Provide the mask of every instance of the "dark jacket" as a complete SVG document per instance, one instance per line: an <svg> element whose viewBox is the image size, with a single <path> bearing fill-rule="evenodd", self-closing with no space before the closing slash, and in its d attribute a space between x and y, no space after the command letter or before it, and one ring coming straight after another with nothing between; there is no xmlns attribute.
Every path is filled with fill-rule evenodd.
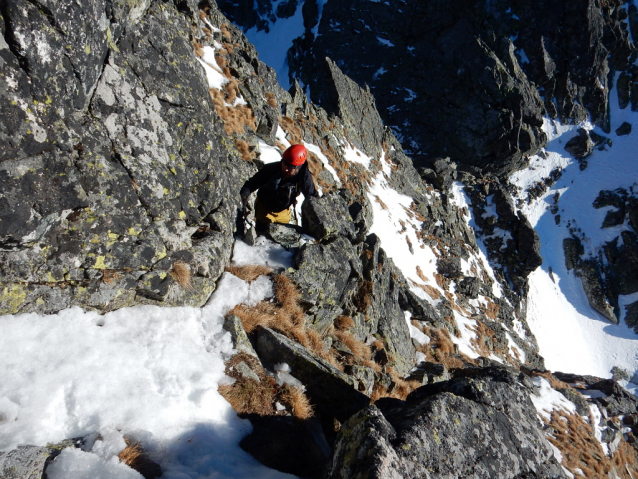
<svg viewBox="0 0 638 479"><path fill-rule="evenodd" d="M261 204L269 210L275 212L283 211L291 206L296 200L299 193L303 193L306 198L318 196L311 175L306 162L301 168L297 174L291 178L285 179L282 174L280 162L267 164L245 183L240 192L241 196L246 197L256 190L258 190L257 196Z"/></svg>

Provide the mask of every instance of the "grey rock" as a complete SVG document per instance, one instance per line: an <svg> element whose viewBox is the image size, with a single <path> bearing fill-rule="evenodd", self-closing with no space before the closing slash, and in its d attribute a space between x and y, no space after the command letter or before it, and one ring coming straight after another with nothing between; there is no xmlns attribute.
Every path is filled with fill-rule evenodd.
<svg viewBox="0 0 638 479"><path fill-rule="evenodd" d="M358 260L355 249L345 237L339 237L328 245L314 244L306 244L301 247L295 256L296 271L291 274L292 279L300 288L303 301L311 305L316 304L320 302L329 306L338 306L352 272L358 268L356 264Z"/></svg>
<svg viewBox="0 0 638 479"><path fill-rule="evenodd" d="M369 396L372 394L373 388L375 381L375 373L373 369L367 366L363 366L354 365L345 369L347 373L358 381L358 390Z"/></svg>
<svg viewBox="0 0 638 479"><path fill-rule="evenodd" d="M272 240L288 249L298 247L300 246L301 237L293 225L274 223L269 223L266 228L266 235Z"/></svg>
<svg viewBox="0 0 638 479"><path fill-rule="evenodd" d="M119 1L95 0L70 5L48 2L43 6L12 1L3 10L3 32L13 41L9 48L0 50L3 83L10 86L0 92L0 108L7 114L0 127L0 181L4 185L0 211L0 284L9 294L0 299L0 313L53 312L73 305L105 311L138 304L203 305L229 260L237 208L237 191L252 169L230 144L208 94L205 74L194 53L188 36L194 31L202 32L198 6L191 0L182 4L146 2L133 9ZM196 278L192 283L198 290L174 289L156 279L167 274L173 262L185 254ZM215 217L214 235L206 240L195 236L211 214ZM33 45L32 31L42 32L38 41L51 47L44 50ZM102 272L128 278L124 281L104 282ZM139 285L129 276L132 270L148 274Z"/></svg>
<svg viewBox="0 0 638 479"><path fill-rule="evenodd" d="M380 409L372 405L358 413L343 425L335 445L335 450L327 477L333 478L411 477L506 478L532 477L537 478L565 478L564 474L540 428L534 408L526 390L519 385L512 374L496 369L487 369L470 376L419 388L408 396L407 401L380 402Z"/></svg>
<svg viewBox="0 0 638 479"><path fill-rule="evenodd" d="M248 354L255 357L258 357L244 329L240 319L234 315L229 315L225 317L223 326L226 331L230 332L233 344L233 346L238 352Z"/></svg>
<svg viewBox="0 0 638 479"><path fill-rule="evenodd" d="M329 242L339 236L343 236L347 238L351 241L355 239L355 227L352 219L349 214L348 205L343 197L337 192L333 192L325 195L320 198L310 198L302 204L303 226L308 232L320 242Z"/></svg>
<svg viewBox="0 0 638 479"><path fill-rule="evenodd" d="M250 379L258 383L261 382L258 376L245 362L241 361L235 367L239 374L245 378Z"/></svg>
<svg viewBox="0 0 638 479"><path fill-rule="evenodd" d="M325 361L284 336L267 328L259 327L257 331L257 337L256 346L259 357L266 367L271 368L276 364L286 362L291 368L291 374L304 384L311 403L315 405L317 410L342 422L369 404L369 398L357 390L353 379Z"/></svg>
<svg viewBox="0 0 638 479"><path fill-rule="evenodd" d="M0 452L0 476L4 479L42 479L44 472L46 463L59 452L48 447L22 446L17 449L7 452Z"/></svg>
<svg viewBox="0 0 638 479"><path fill-rule="evenodd" d="M586 129L578 129L578 135L568 141L565 146L565 150L577 159L582 160L590 156L593 151L594 145Z"/></svg>

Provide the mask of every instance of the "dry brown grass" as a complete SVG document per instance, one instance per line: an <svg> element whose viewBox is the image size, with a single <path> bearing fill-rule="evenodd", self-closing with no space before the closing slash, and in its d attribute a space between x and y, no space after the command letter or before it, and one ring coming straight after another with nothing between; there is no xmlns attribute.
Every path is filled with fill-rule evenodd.
<svg viewBox="0 0 638 479"><path fill-rule="evenodd" d="M224 129L228 135L239 134L243 134L247 126L254 131L256 130L255 118L254 113L248 105L243 105L231 106L237 97L238 89L236 81L232 80L225 84L222 90L210 87L209 92L217 113L224 122Z"/></svg>
<svg viewBox="0 0 638 479"><path fill-rule="evenodd" d="M550 371L544 371L534 370L530 372L530 377L537 377L539 376L545 378L550 384L552 388L556 389L571 388L569 384L560 380L553 375Z"/></svg>
<svg viewBox="0 0 638 479"><path fill-rule="evenodd" d="M360 362L362 360L368 360L371 358L372 354L370 347L360 340L355 337L351 332L342 330L335 330L334 336L346 346L352 353L356 362Z"/></svg>
<svg viewBox="0 0 638 479"><path fill-rule="evenodd" d="M611 458L606 455L595 436L591 426L578 414L561 411L554 411L549 422L553 429L554 435L547 438L563 455L562 465L577 477L583 476L590 478L617 477L624 479L634 479L634 475L638 475L638 463L635 449L622 440L618 449Z"/></svg>
<svg viewBox="0 0 638 479"><path fill-rule="evenodd" d="M492 352L493 352L490 346L495 335L495 332L489 328L483 323L477 320L475 325L472 328L476 336L470 340L470 342L476 351L485 357L489 357Z"/></svg>
<svg viewBox="0 0 638 479"><path fill-rule="evenodd" d="M277 109L277 103L275 94L271 92L266 92L265 94L267 102L272 108Z"/></svg>
<svg viewBox="0 0 638 479"><path fill-rule="evenodd" d="M197 57L201 58L204 57L203 45L197 40L195 38L192 42L192 45L195 53Z"/></svg>
<svg viewBox="0 0 638 479"><path fill-rule="evenodd" d="M226 375L236 380L232 385L224 385L219 387L218 391L231 405L238 414L276 415L277 411L275 406L277 390L277 384L274 378L267 374L257 359L242 352L232 357L226 364ZM242 376L235 367L242 361L258 376L259 381Z"/></svg>
<svg viewBox="0 0 638 479"><path fill-rule="evenodd" d="M412 285L421 289L428 294L431 298L436 299L434 300L438 299L442 296L441 295L440 291L432 286L428 285L423 285L411 279L409 280ZM418 270L417 273L418 275Z"/></svg>
<svg viewBox="0 0 638 479"><path fill-rule="evenodd" d="M371 305L373 300L374 283L370 281L366 280L362 280L359 282L359 286L353 298L353 304L357 307L358 311L365 313Z"/></svg>
<svg viewBox="0 0 638 479"><path fill-rule="evenodd" d="M264 275L268 275L272 274L273 270L267 266L259 265L247 265L243 266L230 266L226 268L226 271L241 279L250 283L257 279L259 277Z"/></svg>
<svg viewBox="0 0 638 479"><path fill-rule="evenodd" d="M338 316L334 321L334 325L335 329L343 331L343 330L347 330L350 329L355 326L355 322L354 321L351 317L347 316Z"/></svg>
<svg viewBox="0 0 638 479"><path fill-rule="evenodd" d="M423 272L420 267L420 266L417 265L416 268L416 272L419 278L425 282L429 282L428 278L427 277Z"/></svg>
<svg viewBox="0 0 638 479"><path fill-rule="evenodd" d="M251 161L254 159L251 151L250 146L247 141L242 139L237 138L233 141L240 155L240 158L245 161Z"/></svg>
<svg viewBox="0 0 638 479"><path fill-rule="evenodd" d="M228 25L224 23L224 24L221 25L220 28L222 32L223 36L230 40L231 38L231 33L229 32Z"/></svg>
<svg viewBox="0 0 638 479"><path fill-rule="evenodd" d="M280 117L280 124L282 128L287 134L289 140L291 144L299 144L303 143L303 132L300 128L295 121L287 117Z"/></svg>
<svg viewBox="0 0 638 479"><path fill-rule="evenodd" d="M177 284L186 289L191 289L191 279L192 275L190 266L183 262L179 261L175 261L172 266L171 270L169 270L169 274Z"/></svg>
<svg viewBox="0 0 638 479"><path fill-rule="evenodd" d="M119 271L110 269L104 269L102 275L102 281L107 284L111 284L119 280L121 276L121 274Z"/></svg>
<svg viewBox="0 0 638 479"><path fill-rule="evenodd" d="M308 419L314 416L314 411L305 393L301 389L286 384L281 389L281 391L278 397L280 403L288 407L292 413L293 416L302 420Z"/></svg>
<svg viewBox="0 0 638 479"><path fill-rule="evenodd" d="M465 361L474 362L467 358L463 358L456 352L456 348L447 329L443 328L439 329L433 328L423 325L420 328L431 340L429 344L418 347L417 350L424 353L428 361L445 365L449 369L456 369L465 367Z"/></svg>
<svg viewBox="0 0 638 479"><path fill-rule="evenodd" d="M486 308L482 307L481 308L481 309L487 317L493 320L497 320L500 309L500 306L492 301L488 298L487 297L487 302L488 304Z"/></svg>
<svg viewBox="0 0 638 479"><path fill-rule="evenodd" d="M341 370L343 368L326 348L319 334L311 328L307 328L305 322L305 313L299 304L299 290L285 274L280 274L274 277L275 289L275 302L264 301L254 306L239 305L235 307L228 313L239 317L247 334L251 334L259 325L276 330L290 339L297 342L312 352Z"/></svg>
<svg viewBox="0 0 638 479"><path fill-rule="evenodd" d="M234 307L230 312L228 313L239 317L247 334L250 334L259 326L270 328L272 324L278 322L277 313L279 309L276 305L269 302L262 302L254 306L248 306L241 304Z"/></svg>
<svg viewBox="0 0 638 479"><path fill-rule="evenodd" d="M400 377L394 369L390 367L386 369L392 378L393 384L391 388L387 389L379 383L375 383L372 393L370 397L372 403L376 402L379 399L385 397L390 397L405 400L410 393L422 385L419 381L408 381Z"/></svg>
<svg viewBox="0 0 638 479"><path fill-rule="evenodd" d="M118 459L123 463L140 473L144 478L152 478L161 476L162 472L160 466L149 457L139 442L134 440L128 436L123 437L127 446L118 455Z"/></svg>

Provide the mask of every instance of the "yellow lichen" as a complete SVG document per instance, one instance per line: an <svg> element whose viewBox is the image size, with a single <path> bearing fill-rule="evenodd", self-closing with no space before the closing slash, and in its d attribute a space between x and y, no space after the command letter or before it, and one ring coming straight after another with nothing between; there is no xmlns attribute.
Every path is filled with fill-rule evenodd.
<svg viewBox="0 0 638 479"><path fill-rule="evenodd" d="M3 314L14 314L18 312L21 306L25 301L27 296L26 292L22 286L15 283L14 285L6 286L3 290L0 296L0 311Z"/></svg>

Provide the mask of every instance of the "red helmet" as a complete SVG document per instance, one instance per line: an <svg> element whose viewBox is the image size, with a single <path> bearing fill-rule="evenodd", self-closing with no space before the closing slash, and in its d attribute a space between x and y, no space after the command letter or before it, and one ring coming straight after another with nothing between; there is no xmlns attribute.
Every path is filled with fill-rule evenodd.
<svg viewBox="0 0 638 479"><path fill-rule="evenodd" d="M299 166L303 165L306 161L307 157L307 151L304 146L299 144L295 144L286 149L283 155L283 160L287 163L295 166Z"/></svg>

